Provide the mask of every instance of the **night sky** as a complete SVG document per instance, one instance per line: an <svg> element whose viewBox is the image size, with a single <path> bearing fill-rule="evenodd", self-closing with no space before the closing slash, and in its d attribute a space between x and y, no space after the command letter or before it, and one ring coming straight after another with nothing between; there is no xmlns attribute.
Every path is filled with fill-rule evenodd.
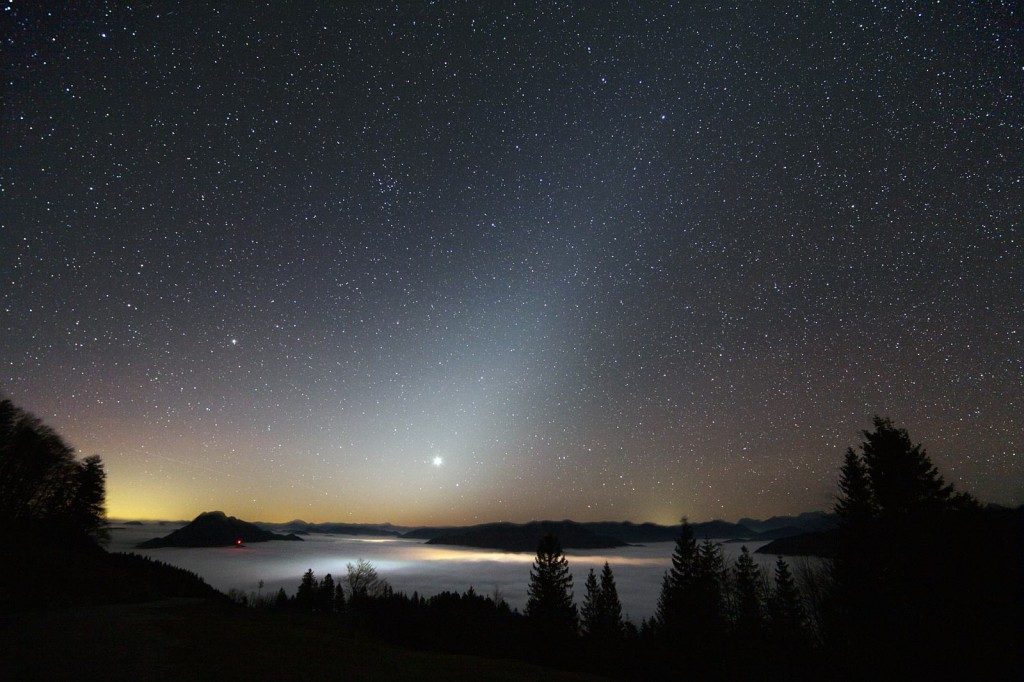
<svg viewBox="0 0 1024 682"><path fill-rule="evenodd" d="M676 520L801 512L830 506L843 453L877 412L908 428L949 478L990 502L1024 502L1024 32L1019 2L647 3L612 9L601 3L420 2L244 5L219 10L200 3L54 6L3 0L0 243L0 392L45 419L84 454L100 453L108 467L108 507L113 517L186 518L211 508L256 520L458 523L541 518Z"/></svg>

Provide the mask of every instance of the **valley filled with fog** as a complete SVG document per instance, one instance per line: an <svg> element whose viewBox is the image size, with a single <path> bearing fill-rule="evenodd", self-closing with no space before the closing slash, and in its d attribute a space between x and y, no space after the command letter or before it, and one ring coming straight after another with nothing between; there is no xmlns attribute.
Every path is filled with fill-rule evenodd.
<svg viewBox="0 0 1024 682"><path fill-rule="evenodd" d="M237 547L134 549L139 542L167 534L179 525L150 523L140 526L115 526L110 532L109 551L135 552L194 572L218 590L256 591L263 580L262 594L273 593L282 587L293 595L303 573L311 568L318 578L330 572L336 579L345 575L346 565L363 558L371 562L395 590L427 596L446 590L462 592L472 586L478 593L491 594L496 588L510 605L521 610L525 604L533 554L426 544L423 540L403 539L392 536L372 537L313 533L303 537L304 542L266 542ZM584 578L591 567L598 572L605 561L612 565L624 611L635 623L655 612L663 574L669 566L674 542L661 542L610 549L565 551L573 575L576 603L582 601ZM727 567L733 564L743 543L725 541L722 545ZM769 575L776 557L754 553L754 558ZM791 558L795 566L815 559ZM751 552L766 543L756 542L747 545Z"/></svg>

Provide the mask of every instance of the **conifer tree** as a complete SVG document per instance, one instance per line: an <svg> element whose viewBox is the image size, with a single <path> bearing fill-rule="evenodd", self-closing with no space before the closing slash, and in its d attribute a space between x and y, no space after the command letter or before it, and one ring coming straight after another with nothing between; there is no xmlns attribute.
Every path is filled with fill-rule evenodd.
<svg viewBox="0 0 1024 682"><path fill-rule="evenodd" d="M275 598L274 606L278 609L282 609L288 605L289 599L283 587L279 589Z"/></svg>
<svg viewBox="0 0 1024 682"><path fill-rule="evenodd" d="M624 625L622 615L622 609L613 573L607 560L602 570L600 578L600 606L599 610L600 616L599 621L602 632L609 637L619 637L623 632Z"/></svg>
<svg viewBox="0 0 1024 682"><path fill-rule="evenodd" d="M582 630L585 635L592 637L598 636L601 631L601 615L600 611L602 599L601 591L593 568L590 568L585 584L585 595L580 611L580 617Z"/></svg>
<svg viewBox="0 0 1024 682"><path fill-rule="evenodd" d="M746 546L742 546L740 555L737 560L734 569L735 604L736 614L736 627L742 636L754 636L761 629L763 614L762 586L763 582L761 572Z"/></svg>
<svg viewBox="0 0 1024 682"><path fill-rule="evenodd" d="M799 639L802 635L806 627L806 615L796 583L785 560L779 555L776 565L774 579L774 586L769 603L769 612L773 633L778 637L788 640Z"/></svg>
<svg viewBox="0 0 1024 682"><path fill-rule="evenodd" d="M874 515L874 506L867 469L861 458L852 448L848 448L844 459L839 486L841 494L834 505L834 509L840 520L846 526L856 525L866 521Z"/></svg>
<svg viewBox="0 0 1024 682"><path fill-rule="evenodd" d="M891 421L875 416L874 421L874 431L863 431L862 455L875 505L882 516L890 518L916 512L940 510L954 505L961 506L973 503L973 499L964 494L956 495L953 486L947 485L920 444L913 444L906 430L894 427Z"/></svg>
<svg viewBox="0 0 1024 682"><path fill-rule="evenodd" d="M297 591L295 599L296 605L304 609L311 609L315 607L318 582L311 568L304 573Z"/></svg>
<svg viewBox="0 0 1024 682"><path fill-rule="evenodd" d="M694 614L703 629L708 630L719 628L725 625L725 612L726 600L729 587L728 573L725 566L720 545L706 538L698 547L696 566L697 570L690 600L696 610Z"/></svg>
<svg viewBox="0 0 1024 682"><path fill-rule="evenodd" d="M105 517L105 488L106 474L100 456L94 455L85 458L76 468L73 483L74 490L71 506L71 524L97 540L105 540L107 536Z"/></svg>
<svg viewBox="0 0 1024 682"><path fill-rule="evenodd" d="M340 612L344 611L346 603L345 593L342 582L339 580L335 586L334 607L335 611Z"/></svg>
<svg viewBox="0 0 1024 682"><path fill-rule="evenodd" d="M697 546L695 538L686 518L683 518L681 527L671 559L671 566L664 576L656 614L656 622L667 634L681 628L684 620L687 616L683 599L686 592L693 582L696 573L697 553Z"/></svg>
<svg viewBox="0 0 1024 682"><path fill-rule="evenodd" d="M535 560L531 571L528 592L529 596L525 611L526 616L542 631L553 636L567 636L577 631L577 611L572 596L572 577L569 571L567 561L560 545L554 535L548 534L539 543Z"/></svg>
<svg viewBox="0 0 1024 682"><path fill-rule="evenodd" d="M320 582L317 592L317 609L326 612L333 612L334 608L334 601L336 589L332 575L328 572Z"/></svg>
<svg viewBox="0 0 1024 682"><path fill-rule="evenodd" d="M624 630L621 605L618 595L613 573L608 562L605 562L599 579L591 568L586 581L586 593L581 612L581 623L583 632L590 637L607 641L620 637Z"/></svg>
<svg viewBox="0 0 1024 682"><path fill-rule="evenodd" d="M930 636L922 634L926 623L933 636L952 643L962 636L946 625L955 619L938 616L924 620L918 629L909 631L905 623L924 614L954 613L949 604L959 602L964 610L974 611L973 592L986 589L988 581L961 557L967 553L950 548L957 544L975 546L977 534L972 530L955 542L956 529L974 528L973 512L979 508L976 499L946 483L922 446L913 442L905 429L895 427L890 420L875 416L871 431L864 431L858 453L849 449L844 460L836 508L841 524L831 568L832 585L821 617L823 637L837 649L853 677L861 674L867 663L860 652L869 651L882 658L926 661Z"/></svg>
<svg viewBox="0 0 1024 682"><path fill-rule="evenodd" d="M864 624L857 624L862 620L866 623L872 619L871 613L882 590L877 563L880 557L877 549L881 529L875 528L878 512L867 467L858 453L850 447L845 454L839 485L840 494L834 506L840 525L840 542L830 567L833 584L833 601L831 605L835 612L829 614L845 627L863 631L870 628Z"/></svg>

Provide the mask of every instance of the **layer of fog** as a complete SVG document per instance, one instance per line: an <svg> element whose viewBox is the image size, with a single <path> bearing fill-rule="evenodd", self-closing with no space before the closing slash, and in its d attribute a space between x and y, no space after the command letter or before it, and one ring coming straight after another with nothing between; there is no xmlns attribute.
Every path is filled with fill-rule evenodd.
<svg viewBox="0 0 1024 682"><path fill-rule="evenodd" d="M195 572L218 590L258 591L259 581L263 581L262 593L275 592L281 587L293 594L303 573L311 568L319 578L330 572L335 579L345 575L347 564L361 558L370 561L396 590L428 596L446 590L463 591L472 586L480 593L491 594L496 587L512 607L524 608L533 554L430 545L423 541L394 538L312 534L304 537L304 542L257 542L244 547L133 549L138 542L169 533L176 525L147 524L114 528L111 532L110 551L132 551ZM664 572L669 568L673 543L665 542L603 550L568 550L566 554L572 571L577 603L582 601L584 580L590 567L599 570L605 561L612 565L624 611L636 622L654 613ZM730 566L740 552L741 543L722 543L725 559ZM772 570L776 557L754 554L755 559L766 570ZM749 543L751 552L765 543Z"/></svg>

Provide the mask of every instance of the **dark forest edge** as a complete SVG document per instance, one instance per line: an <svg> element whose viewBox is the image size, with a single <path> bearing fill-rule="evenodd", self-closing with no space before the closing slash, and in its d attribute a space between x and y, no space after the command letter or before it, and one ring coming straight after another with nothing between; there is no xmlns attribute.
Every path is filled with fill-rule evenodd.
<svg viewBox="0 0 1024 682"><path fill-rule="evenodd" d="M858 449L849 448L841 467L832 555L824 570L794 569L780 557L771 576L764 575L745 548L733 566L725 566L719 544L699 540L688 523L681 524L655 616L636 625L623 619L611 567L587 576L582 602L577 606L563 548L554 534L542 537L530 576L529 601L523 614L509 607L500 594L444 593L428 597L394 592L366 561L351 565L342 580L305 573L295 594L219 594L196 575L137 556L106 553L100 546L105 531L105 477L99 456L79 460L57 434L6 399L0 402L0 516L13 547L23 548L4 564L0 608L4 612L92 603L144 601L186 597L287 622L301 613L321 627L425 649L529 661L555 667L634 679L686 675L702 678L863 678L882 676L990 679L1013 679L1021 673L1022 511L983 507L973 497L946 484L921 446L887 420L877 418Z"/></svg>

